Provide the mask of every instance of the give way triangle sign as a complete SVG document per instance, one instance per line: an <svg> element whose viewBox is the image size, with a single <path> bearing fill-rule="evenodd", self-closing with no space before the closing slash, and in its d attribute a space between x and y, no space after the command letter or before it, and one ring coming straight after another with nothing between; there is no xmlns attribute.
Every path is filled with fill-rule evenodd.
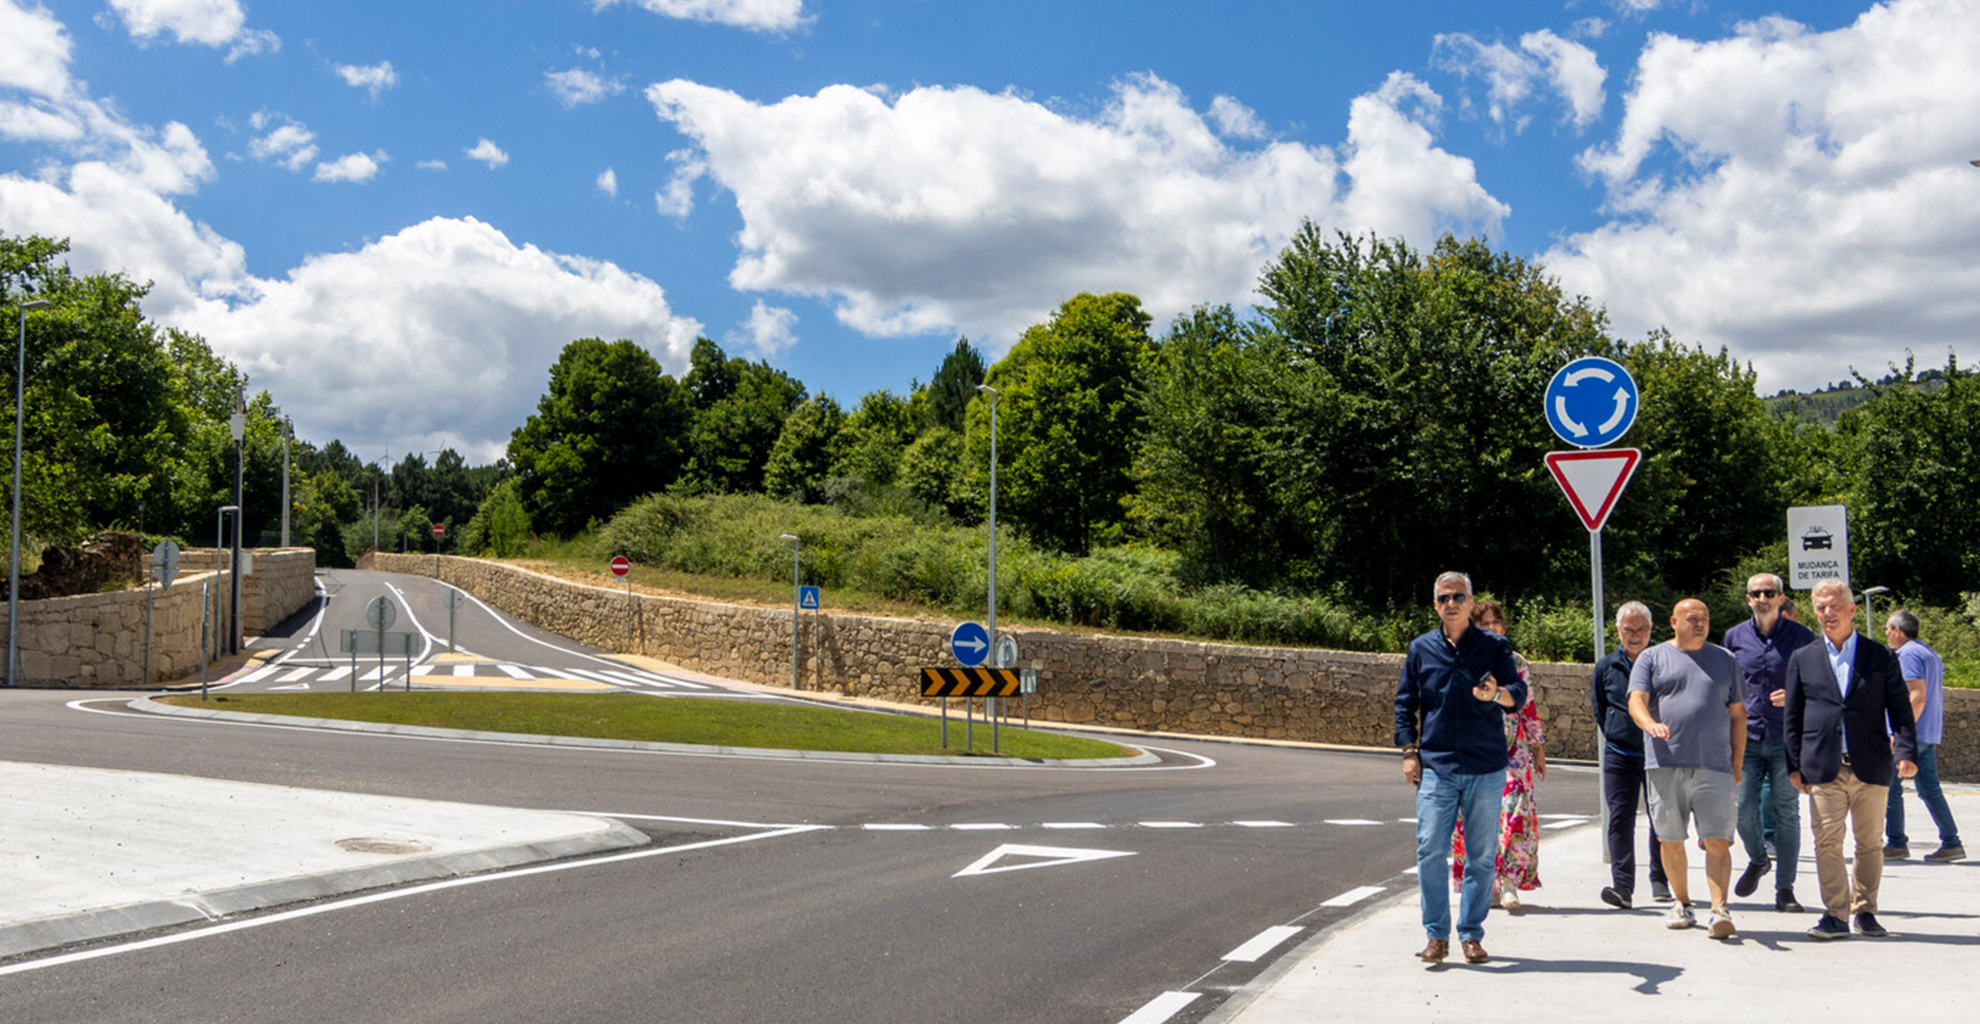
<svg viewBox="0 0 1980 1024"><path fill-rule="evenodd" d="M1592 532L1601 530L1640 461L1641 451L1633 448L1551 452L1545 456L1546 465L1586 528Z"/></svg>

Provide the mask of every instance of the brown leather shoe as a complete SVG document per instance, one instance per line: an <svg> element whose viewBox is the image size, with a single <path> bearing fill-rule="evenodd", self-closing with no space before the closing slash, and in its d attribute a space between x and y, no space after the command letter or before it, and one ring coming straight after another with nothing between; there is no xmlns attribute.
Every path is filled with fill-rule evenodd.
<svg viewBox="0 0 1980 1024"><path fill-rule="evenodd" d="M1490 957L1483 947L1482 942L1475 940L1463 940L1462 945L1463 956L1466 962L1472 964L1482 964L1488 962Z"/></svg>
<svg viewBox="0 0 1980 1024"><path fill-rule="evenodd" d="M1440 963L1447 958L1449 951L1449 940L1430 939L1427 944L1417 955L1418 959L1427 963Z"/></svg>

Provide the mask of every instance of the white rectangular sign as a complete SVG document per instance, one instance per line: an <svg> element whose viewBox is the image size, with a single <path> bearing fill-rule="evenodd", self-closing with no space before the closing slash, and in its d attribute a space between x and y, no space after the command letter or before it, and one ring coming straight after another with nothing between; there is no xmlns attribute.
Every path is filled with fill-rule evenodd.
<svg viewBox="0 0 1980 1024"><path fill-rule="evenodd" d="M1792 507L1787 510L1787 537L1791 577L1789 583L1791 589L1806 590L1823 578L1836 577L1848 584L1850 579L1848 551L1846 505Z"/></svg>

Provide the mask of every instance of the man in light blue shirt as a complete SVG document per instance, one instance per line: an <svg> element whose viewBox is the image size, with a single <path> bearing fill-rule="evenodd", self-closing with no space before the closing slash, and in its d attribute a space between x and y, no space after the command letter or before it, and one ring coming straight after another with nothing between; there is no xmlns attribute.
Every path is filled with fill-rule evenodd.
<svg viewBox="0 0 1980 1024"><path fill-rule="evenodd" d="M1950 862L1964 858L1964 852L1950 808L1940 786L1936 768L1936 749L1943 737L1943 663L1937 653L1918 640L1919 620L1914 613L1900 609L1887 619L1886 641L1898 657L1916 722L1918 744L1916 790L1940 832L1940 849L1923 857L1927 861ZM1909 858L1908 839L1905 829L1901 780L1894 780L1887 805L1885 857L1889 859Z"/></svg>

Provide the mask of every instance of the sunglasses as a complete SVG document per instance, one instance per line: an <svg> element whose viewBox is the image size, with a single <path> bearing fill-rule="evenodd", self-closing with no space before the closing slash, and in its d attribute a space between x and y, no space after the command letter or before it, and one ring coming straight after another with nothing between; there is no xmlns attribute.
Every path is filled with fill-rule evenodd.
<svg viewBox="0 0 1980 1024"><path fill-rule="evenodd" d="M1461 593L1453 593L1436 595L1435 600L1438 605L1443 605L1449 603L1464 603L1470 599L1470 595Z"/></svg>
<svg viewBox="0 0 1980 1024"><path fill-rule="evenodd" d="M1776 596L1778 592L1774 589L1768 588L1760 588L1747 590L1747 597L1764 598L1772 598Z"/></svg>

